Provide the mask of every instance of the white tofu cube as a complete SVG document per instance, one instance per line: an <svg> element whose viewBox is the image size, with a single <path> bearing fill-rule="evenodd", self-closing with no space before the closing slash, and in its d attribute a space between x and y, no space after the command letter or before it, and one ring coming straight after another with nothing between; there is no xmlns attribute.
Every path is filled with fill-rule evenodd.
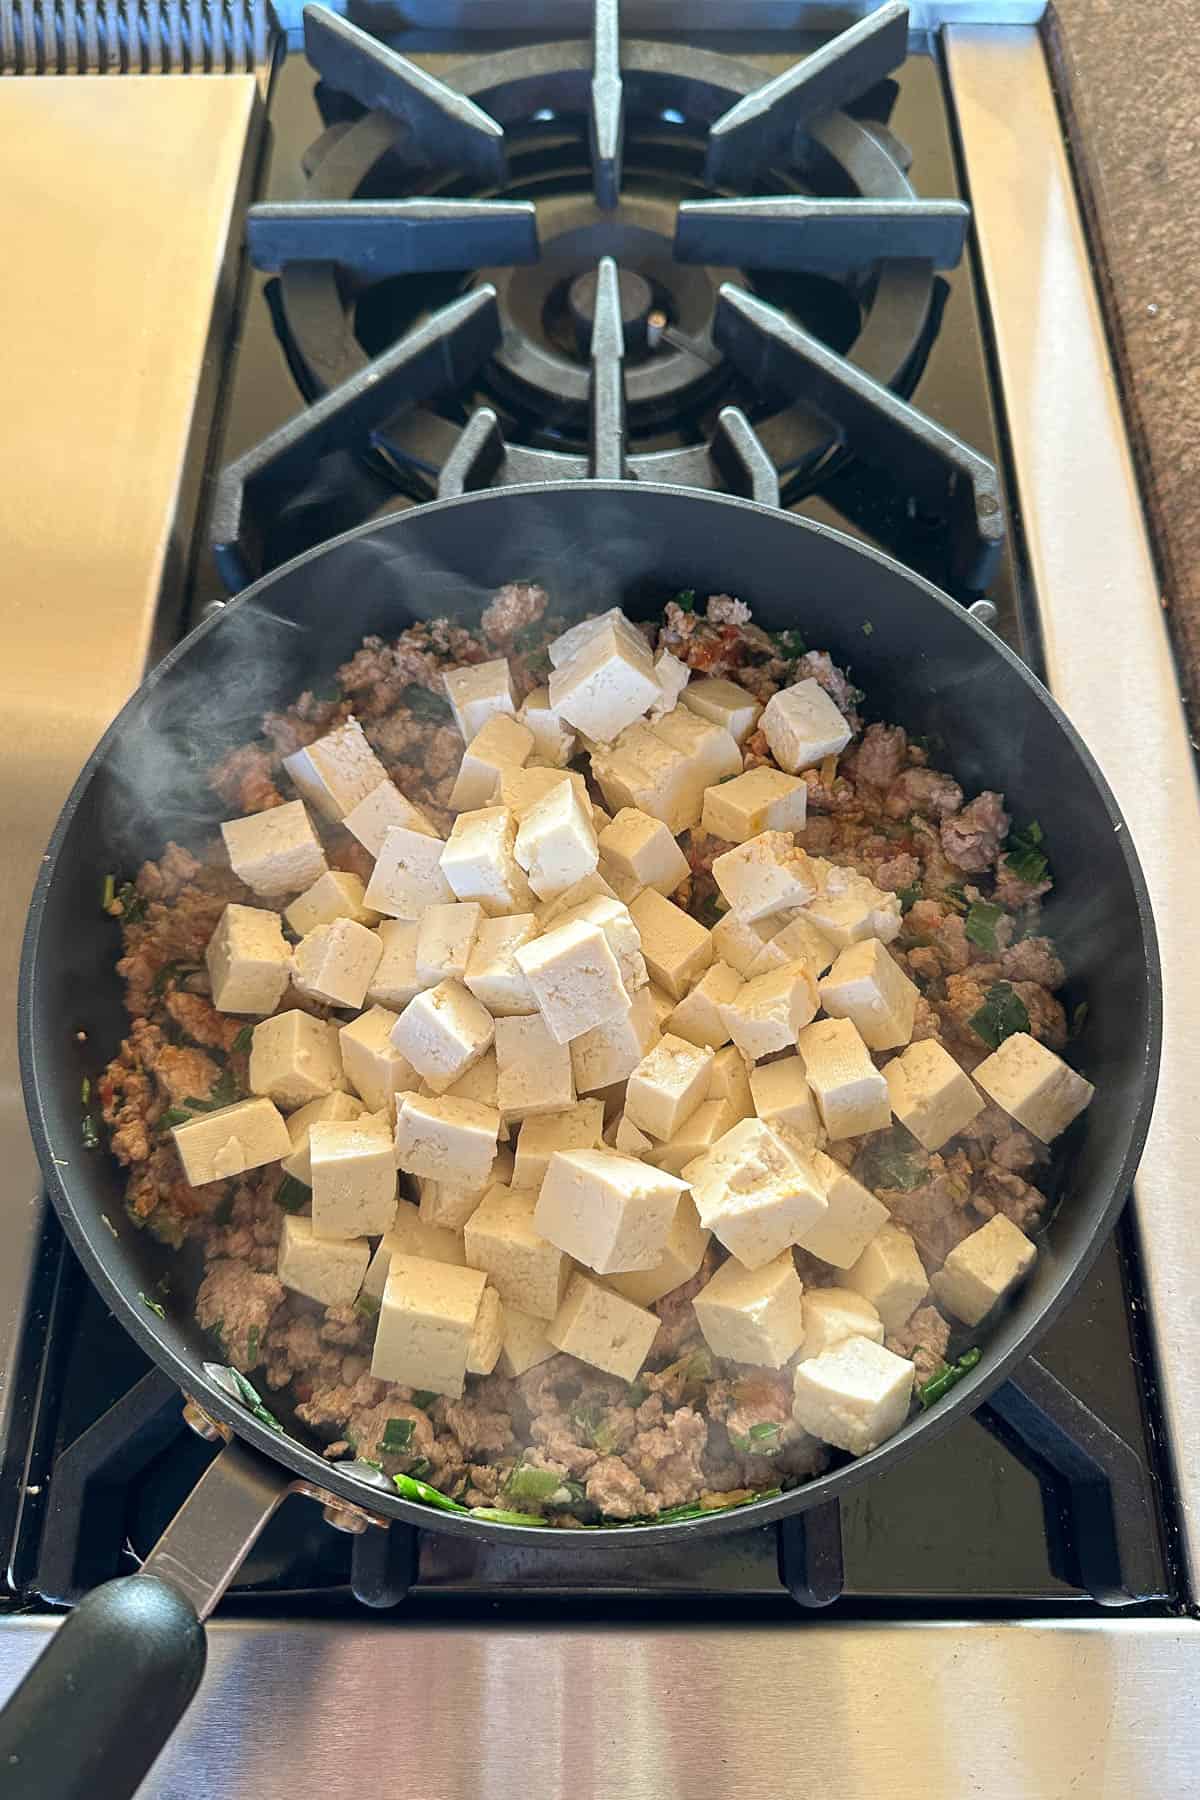
<svg viewBox="0 0 1200 1800"><path fill-rule="evenodd" d="M689 874L689 865L674 836L661 820L631 807L623 807L600 834L598 841L600 853L609 868L642 888L649 887L668 896Z"/></svg>
<svg viewBox="0 0 1200 1800"><path fill-rule="evenodd" d="M669 650L660 649L654 657L654 673L659 689L659 697L650 708L649 719L653 724L675 709L690 679L691 672L690 667L672 654Z"/></svg>
<svg viewBox="0 0 1200 1800"><path fill-rule="evenodd" d="M779 1369L792 1357L803 1342L802 1287L789 1249L751 1270L733 1258L722 1265L693 1301L697 1322L712 1354L737 1362Z"/></svg>
<svg viewBox="0 0 1200 1800"><path fill-rule="evenodd" d="M576 1088L579 1093L594 1093L626 1080L658 1040L660 1034L651 988L640 989L630 1005L610 1019L573 1039L570 1046Z"/></svg>
<svg viewBox="0 0 1200 1800"><path fill-rule="evenodd" d="M628 1009L629 1003L618 966L604 932L597 926L576 923L556 926L515 952L516 960L530 985L547 1026L557 1042L564 1044Z"/></svg>
<svg viewBox="0 0 1200 1800"><path fill-rule="evenodd" d="M368 742L359 722L351 715L331 732L283 759L283 765L303 799L330 821L341 821L351 809L387 777L387 772Z"/></svg>
<svg viewBox="0 0 1200 1800"><path fill-rule="evenodd" d="M433 1094L442 1093L445 1097L475 1101L498 1111L499 1076L495 1043L474 1063L446 1089L440 1090L425 1082L423 1090ZM501 1135L508 1136L507 1128L502 1118Z"/></svg>
<svg viewBox="0 0 1200 1800"><path fill-rule="evenodd" d="M450 807L459 812L492 806L498 794L502 771L507 767L522 767L534 750L532 734L514 718L499 713L491 716L467 746L450 796Z"/></svg>
<svg viewBox="0 0 1200 1800"><path fill-rule="evenodd" d="M469 743L493 716L504 715L515 716L516 706L507 660L497 659L444 672L443 679L446 695L457 725L465 743Z"/></svg>
<svg viewBox="0 0 1200 1800"><path fill-rule="evenodd" d="M377 1246L362 1284L362 1295L379 1300L382 1296L393 1256L410 1256L460 1267L465 1266L465 1254L460 1232L428 1223L411 1202L400 1200L395 1208L392 1224Z"/></svg>
<svg viewBox="0 0 1200 1800"><path fill-rule="evenodd" d="M773 756L782 769L793 775L806 768L815 766L827 756L840 754L852 737L851 728L834 703L815 679L807 679L775 693L768 701L761 720L761 727Z"/></svg>
<svg viewBox="0 0 1200 1800"><path fill-rule="evenodd" d="M911 1235L900 1227L890 1222L882 1226L845 1274L845 1285L869 1300L883 1321L887 1334L899 1332L926 1296L929 1283Z"/></svg>
<svg viewBox="0 0 1200 1800"><path fill-rule="evenodd" d="M286 1123L270 1099L254 1098L198 1115L171 1130L188 1185L196 1188L216 1180L236 1176L287 1155L291 1146Z"/></svg>
<svg viewBox="0 0 1200 1800"><path fill-rule="evenodd" d="M721 1017L735 1045L752 1060L793 1048L801 1031L815 1016L818 1005L817 985L804 963L795 962L743 983L732 1001L722 1004Z"/></svg>
<svg viewBox="0 0 1200 1800"><path fill-rule="evenodd" d="M830 968L837 954L837 948L804 911L800 911L772 935L752 959L747 974L752 978L788 963L800 961L817 980ZM761 922L769 927L772 920Z"/></svg>
<svg viewBox="0 0 1200 1800"><path fill-rule="evenodd" d="M707 1098L709 1071L714 1053L711 1049L668 1034L656 1043L628 1077L624 1116L646 1133L661 1140L672 1138L687 1119Z"/></svg>
<svg viewBox="0 0 1200 1800"><path fill-rule="evenodd" d="M627 906L618 900L599 895L590 898L560 914L555 921L558 926L574 922L595 926L603 931L610 948L618 963L623 985L630 1000L638 990L646 986L649 978L640 943L640 936Z"/></svg>
<svg viewBox="0 0 1200 1800"><path fill-rule="evenodd" d="M397 827L436 839L439 835L424 812L405 797L389 778L378 785L348 813L343 821L345 827L375 858L380 855L388 829Z"/></svg>
<svg viewBox="0 0 1200 1800"><path fill-rule="evenodd" d="M670 1139L645 1152L645 1159L669 1174L680 1175L684 1168L711 1149L739 1120L740 1116L727 1100L705 1099L687 1118Z"/></svg>
<svg viewBox="0 0 1200 1800"><path fill-rule="evenodd" d="M1005 1039L998 1049L974 1070L974 1080L1000 1107L1043 1142L1053 1141L1090 1103L1095 1091L1094 1086L1028 1033L1017 1033Z"/></svg>
<svg viewBox="0 0 1200 1800"><path fill-rule="evenodd" d="M759 1268L795 1243L825 1212L828 1204L815 1173L778 1134L755 1118L741 1120L706 1154L684 1167L683 1177L691 1187L701 1220L746 1268Z"/></svg>
<svg viewBox="0 0 1200 1800"><path fill-rule="evenodd" d="M590 806L585 806L571 782L560 781L530 806L517 827L514 850L517 863L526 873L530 885L540 899L547 900L559 896L596 868L598 857L597 837L590 818Z"/></svg>
<svg viewBox="0 0 1200 1800"><path fill-rule="evenodd" d="M502 1017L495 1022L495 1044L498 1074L497 1106L504 1120L523 1120L537 1114L558 1113L575 1102L570 1046L556 1040L539 1014L518 1017Z"/></svg>
<svg viewBox="0 0 1200 1800"><path fill-rule="evenodd" d="M542 1320L555 1318L572 1268L570 1258L536 1231L533 1220L538 1196L497 1185L490 1188L483 1201L464 1227L464 1245L468 1265L485 1272L505 1306L515 1306Z"/></svg>
<svg viewBox="0 0 1200 1800"><path fill-rule="evenodd" d="M590 899L600 897L615 900L619 898L597 868L559 895L536 908L536 915L539 928L544 931Z"/></svg>
<svg viewBox="0 0 1200 1800"><path fill-rule="evenodd" d="M728 1101L738 1119L751 1117L755 1111L747 1061L738 1049L733 1045L717 1051L710 1069L708 1098Z"/></svg>
<svg viewBox="0 0 1200 1800"><path fill-rule="evenodd" d="M461 1233L467 1221L481 1204L490 1182L482 1188L467 1188L422 1178L418 1185L420 1195L419 1216L422 1223L433 1229L445 1232L459 1248L458 1256L441 1260L464 1260Z"/></svg>
<svg viewBox="0 0 1200 1800"><path fill-rule="evenodd" d="M687 995L673 1008L666 1021L666 1029L675 1036L717 1050L730 1041L730 1031L723 1015L724 1006L735 999L742 988L742 978L733 968L722 962L714 962Z"/></svg>
<svg viewBox="0 0 1200 1800"><path fill-rule="evenodd" d="M679 1197L668 1232L666 1243L657 1262L649 1269L611 1275L606 1279L609 1287L639 1307L648 1307L695 1276L700 1267L711 1236L701 1225L693 1202L686 1193Z"/></svg>
<svg viewBox="0 0 1200 1800"><path fill-rule="evenodd" d="M753 922L785 909L801 906L815 895L817 887L816 875L807 853L795 845L791 833L768 830L715 858L712 865L714 879L731 908Z"/></svg>
<svg viewBox="0 0 1200 1800"><path fill-rule="evenodd" d="M853 1290L841 1288L812 1288L805 1291L802 1304L804 1339L797 1360L804 1361L823 1354L850 1337L864 1337L877 1344L883 1343L885 1333L882 1321L870 1302Z"/></svg>
<svg viewBox="0 0 1200 1800"><path fill-rule="evenodd" d="M292 963L292 979L299 992L332 1006L358 1008L363 1005L368 988L382 955L382 946L373 931L349 918L338 918L309 932L294 949Z"/></svg>
<svg viewBox="0 0 1200 1800"><path fill-rule="evenodd" d="M575 751L576 735L562 720L551 706L548 685L532 691L522 703L517 714L520 721L532 734L534 741L534 755L544 763L561 768L569 762Z"/></svg>
<svg viewBox="0 0 1200 1800"><path fill-rule="evenodd" d="M518 822L523 819L528 810L554 788L566 783L574 788L589 819L593 818L593 809L585 778L577 771L535 765L526 767L508 767L502 770L498 794L499 803L511 810Z"/></svg>
<svg viewBox="0 0 1200 1800"><path fill-rule="evenodd" d="M606 630L612 630L636 653L639 649L649 651L646 640L638 628L620 608L614 607L601 614L579 620L550 642L545 649L552 668L559 668L572 659L584 646Z"/></svg>
<svg viewBox="0 0 1200 1800"><path fill-rule="evenodd" d="M604 1107L600 1100L584 1099L563 1110L525 1118L517 1138L512 1184L519 1189L536 1192L540 1187L547 1171L550 1157L556 1151L599 1149L603 1139Z"/></svg>
<svg viewBox="0 0 1200 1800"><path fill-rule="evenodd" d="M411 1089L416 1085L417 1076L412 1066L390 1039L398 1016L393 1010L377 1005L363 1012L356 1020L338 1029L344 1073L370 1112L387 1111L394 1103L394 1095L399 1091Z"/></svg>
<svg viewBox="0 0 1200 1800"><path fill-rule="evenodd" d="M711 936L714 957L726 963L744 978L767 971L767 966L758 966L758 960L778 928L778 919L772 918L751 922L738 912L727 911L712 929ZM781 958L780 962L793 959Z"/></svg>
<svg viewBox="0 0 1200 1800"><path fill-rule="evenodd" d="M381 922L375 933L381 945L381 956L367 989L367 999L400 1012L421 991L423 986L416 975L416 944L419 924L417 920L398 920L388 919Z"/></svg>
<svg viewBox="0 0 1200 1800"><path fill-rule="evenodd" d="M623 1380L632 1381L641 1369L660 1325L657 1315L637 1306L578 1272L573 1275L560 1308L547 1330L547 1336L557 1349Z"/></svg>
<svg viewBox="0 0 1200 1800"><path fill-rule="evenodd" d="M796 1137L815 1144L822 1133L821 1119L800 1058L796 1053L750 1070L749 1081L755 1114L765 1123L775 1128L784 1127Z"/></svg>
<svg viewBox="0 0 1200 1800"><path fill-rule="evenodd" d="M495 1018L535 1013L537 1004L533 991L516 959L516 951L534 940L538 934L537 921L531 912L481 921L464 977L465 986Z"/></svg>
<svg viewBox="0 0 1200 1800"><path fill-rule="evenodd" d="M811 861L819 882L817 892L805 908L808 917L839 949L871 937L888 944L899 934L902 922L901 904L898 895L882 890L857 872L830 864L825 859L815 858Z"/></svg>
<svg viewBox="0 0 1200 1800"><path fill-rule="evenodd" d="M497 1291L489 1286L484 1289L467 1353L467 1373L479 1375L491 1374L497 1365L503 1343L503 1310Z"/></svg>
<svg viewBox="0 0 1200 1800"><path fill-rule="evenodd" d="M262 1021L253 1029L249 1065L249 1086L253 1094L266 1095L283 1108L296 1108L345 1086L337 1026L295 1009Z"/></svg>
<svg viewBox="0 0 1200 1800"><path fill-rule="evenodd" d="M475 902L450 902L426 908L419 922L416 945L416 974L423 988L434 986L445 979L462 982L482 917L481 907Z"/></svg>
<svg viewBox="0 0 1200 1800"><path fill-rule="evenodd" d="M427 1082L442 1093L482 1057L493 1041L494 1027L492 1017L461 984L446 980L416 996L399 1016L392 1032L392 1043Z"/></svg>
<svg viewBox="0 0 1200 1800"><path fill-rule="evenodd" d="M892 1120L886 1080L873 1063L868 1049L852 1021L840 1019L820 1019L804 1028L797 1038L797 1047L826 1132L834 1140L887 1128Z"/></svg>
<svg viewBox="0 0 1200 1800"><path fill-rule="evenodd" d="M353 1121L316 1121L310 1129L309 1143L312 1195L312 1226L317 1236L340 1238L381 1235L391 1229L397 1205L397 1183L392 1134L385 1114L365 1114Z"/></svg>
<svg viewBox="0 0 1200 1800"><path fill-rule="evenodd" d="M660 696L650 652L639 633L631 637L608 624L593 634L568 660L553 669L549 679L550 706L572 727L603 743L611 742L622 729L647 712Z"/></svg>
<svg viewBox="0 0 1200 1800"><path fill-rule="evenodd" d="M818 1150L812 1153L812 1164L827 1199L827 1211L797 1240L800 1248L840 1269L848 1269L855 1265L889 1220L887 1208L835 1160Z"/></svg>
<svg viewBox="0 0 1200 1800"><path fill-rule="evenodd" d="M296 801L220 824L222 835L233 872L254 892L267 898L300 893L328 869L324 852L302 802Z"/></svg>
<svg viewBox="0 0 1200 1800"><path fill-rule="evenodd" d="M502 1303L501 1335L502 1339L496 1370L499 1374L512 1378L519 1377L557 1353L545 1334L546 1320L538 1318L520 1308Z"/></svg>
<svg viewBox="0 0 1200 1800"><path fill-rule="evenodd" d="M678 708L659 719L651 728L661 741L680 752L686 758L697 785L692 803L702 809L704 792L708 787L742 771L742 753L727 730L684 708Z"/></svg>
<svg viewBox="0 0 1200 1800"><path fill-rule="evenodd" d="M1035 1245L1005 1215L998 1213L951 1250L942 1269L933 1276L931 1286L939 1305L969 1326L979 1325L996 1304L1026 1276L1038 1257Z"/></svg>
<svg viewBox="0 0 1200 1800"><path fill-rule="evenodd" d="M352 1094L337 1091L310 1102L289 1115L286 1122L291 1147L290 1154L282 1159L282 1170L306 1186L311 1186L310 1147L310 1132L313 1124L323 1121L349 1121L361 1117L365 1109L362 1102Z"/></svg>
<svg viewBox="0 0 1200 1800"><path fill-rule="evenodd" d="M339 870L330 870L285 909L284 916L291 930L301 937L322 925L331 923L340 918L346 918L367 926L378 926L380 916L364 905L364 883L356 874Z"/></svg>
<svg viewBox="0 0 1200 1800"><path fill-rule="evenodd" d="M554 1151L540 1189L533 1220L536 1231L577 1261L601 1274L653 1268L662 1256L679 1199L686 1192L685 1183L646 1164L607 1149Z"/></svg>
<svg viewBox="0 0 1200 1800"><path fill-rule="evenodd" d="M621 1154L640 1159L653 1149L653 1140L625 1117L622 1111L606 1129L603 1135L604 1141Z"/></svg>
<svg viewBox="0 0 1200 1800"><path fill-rule="evenodd" d="M418 1257L393 1255L380 1305L371 1368L374 1378L457 1398L463 1393L468 1357L486 1282L476 1271Z"/></svg>
<svg viewBox="0 0 1200 1800"><path fill-rule="evenodd" d="M342 1240L318 1237L309 1218L288 1214L283 1220L276 1269L277 1276L284 1286L325 1306L348 1305L357 1297L368 1265L371 1250L365 1238Z"/></svg>
<svg viewBox="0 0 1200 1800"><path fill-rule="evenodd" d="M517 825L515 816L507 807L499 806L461 814L454 823L441 857L441 868L451 888L461 901L476 901L490 918L533 909L535 896L515 856Z"/></svg>
<svg viewBox="0 0 1200 1800"><path fill-rule="evenodd" d="M985 1103L970 1078L940 1043L928 1038L911 1044L884 1069L893 1114L927 1150L934 1152L959 1133L980 1113Z"/></svg>
<svg viewBox="0 0 1200 1800"><path fill-rule="evenodd" d="M213 1004L217 1011L236 1014L263 1015L272 1013L281 1000L290 979L290 948L283 937L279 916L272 911L235 904L226 905L204 954L211 983Z"/></svg>
<svg viewBox="0 0 1200 1800"><path fill-rule="evenodd" d="M701 823L703 830L730 843L741 843L768 831L791 833L803 830L806 822L807 786L801 779L761 765L705 790Z"/></svg>
<svg viewBox="0 0 1200 1800"><path fill-rule="evenodd" d="M665 1024L676 1003L672 997L655 982L651 981L649 985L650 996L656 1023L660 1030L665 1028Z"/></svg>
<svg viewBox="0 0 1200 1800"><path fill-rule="evenodd" d="M793 1418L808 1433L855 1455L865 1455L895 1433L908 1418L915 1366L865 1336L848 1337L818 1356L799 1362L794 1375Z"/></svg>
<svg viewBox="0 0 1200 1800"><path fill-rule="evenodd" d="M763 709L761 704L744 688L724 678L705 678L692 681L680 697L682 704L702 717L726 730L740 747L755 729Z"/></svg>
<svg viewBox="0 0 1200 1800"><path fill-rule="evenodd" d="M680 908L649 887L628 908L641 940L641 949L650 975L677 1003L713 961L712 933Z"/></svg>
<svg viewBox="0 0 1200 1800"><path fill-rule="evenodd" d="M469 1188L481 1188L487 1181L496 1157L500 1120L498 1112L475 1102L439 1097L427 1097L411 1094L403 1095L397 1114L395 1149L398 1168L414 1175Z"/></svg>
<svg viewBox="0 0 1200 1800"><path fill-rule="evenodd" d="M391 827L386 831L364 898L367 905L385 916L419 920L426 906L453 901L456 897L440 865L443 848L442 840L402 827Z"/></svg>
<svg viewBox="0 0 1200 1800"><path fill-rule="evenodd" d="M820 1001L826 1013L835 1018L851 1019L868 1048L879 1051L896 1048L910 1042L919 992L878 939L868 939L841 950L828 974L819 983Z"/></svg>
<svg viewBox="0 0 1200 1800"><path fill-rule="evenodd" d="M601 747L591 753L591 770L611 812L630 807L661 820L675 835L699 822L705 783L702 771L690 765L687 755L657 734L656 729L639 722L625 729L611 747Z"/></svg>

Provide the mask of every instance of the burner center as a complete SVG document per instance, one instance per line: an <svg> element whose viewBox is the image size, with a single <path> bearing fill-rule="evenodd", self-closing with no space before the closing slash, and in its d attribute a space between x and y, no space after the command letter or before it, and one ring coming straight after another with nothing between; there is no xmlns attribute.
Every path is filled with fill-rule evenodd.
<svg viewBox="0 0 1200 1800"><path fill-rule="evenodd" d="M649 282L635 270L620 268L619 273L619 294L622 320L627 348L642 347L646 339L647 318L654 304L653 291ZM575 278L569 287L568 302L580 352L587 353L593 328L598 277L597 269L589 269Z"/></svg>

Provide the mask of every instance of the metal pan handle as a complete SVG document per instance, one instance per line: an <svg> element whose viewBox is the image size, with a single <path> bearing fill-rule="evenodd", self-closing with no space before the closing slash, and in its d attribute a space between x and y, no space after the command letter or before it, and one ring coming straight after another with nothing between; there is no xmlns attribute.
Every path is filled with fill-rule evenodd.
<svg viewBox="0 0 1200 1800"><path fill-rule="evenodd" d="M133 1796L194 1697L206 1664L204 1624L291 1484L287 1471L237 1439L223 1447L147 1559L140 1573L100 1585L74 1609L0 1714L0 1766L6 1800L121 1800Z"/></svg>

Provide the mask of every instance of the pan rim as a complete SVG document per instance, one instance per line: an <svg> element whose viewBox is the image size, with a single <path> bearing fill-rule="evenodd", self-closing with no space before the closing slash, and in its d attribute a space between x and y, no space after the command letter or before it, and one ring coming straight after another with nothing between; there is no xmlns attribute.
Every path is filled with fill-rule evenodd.
<svg viewBox="0 0 1200 1800"><path fill-rule="evenodd" d="M185 1392L202 1395L205 1408L236 1434L302 1479L315 1482L338 1497L416 1527L533 1544L581 1542L583 1555L632 1536L646 1544L759 1528L838 1497L915 1450L913 1439L931 1442L975 1410L1029 1356L1082 1284L1128 1198L1149 1129L1161 1053L1163 1002L1158 944L1148 889L1128 826L1100 766L1053 695L1006 643L942 590L885 553L833 527L740 497L662 483L588 482L589 491L614 493L638 507L642 495L741 510L839 544L854 556L886 568L977 636L1017 675L1050 714L1090 778L1112 825L1135 900L1144 943L1147 1016L1138 1101L1120 1168L1086 1248L1060 1275L1036 1317L1003 1355L987 1356L933 1411L913 1416L897 1434L865 1455L777 1496L695 1519L648 1525L615 1524L578 1534L551 1527L506 1525L428 1507L344 1474L307 1445L260 1424L193 1367L114 1279L78 1217L51 1146L33 1043L33 988L46 900L62 847L90 782L127 718L201 639L288 574L358 539L404 530L407 521L431 513L488 505L508 496L539 496L553 504L555 495L573 491L574 484L537 483L454 496L363 524L315 546L261 577L185 637L143 677L88 757L58 815L31 895L22 945L18 987L18 1042L22 1089L35 1150L58 1221L91 1281L145 1353Z"/></svg>

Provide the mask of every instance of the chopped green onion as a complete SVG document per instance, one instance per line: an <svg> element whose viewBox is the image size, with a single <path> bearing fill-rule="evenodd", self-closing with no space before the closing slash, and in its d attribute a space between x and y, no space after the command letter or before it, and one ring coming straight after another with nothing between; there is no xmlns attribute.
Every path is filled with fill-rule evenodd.
<svg viewBox="0 0 1200 1800"><path fill-rule="evenodd" d="M137 1296L143 1305L161 1319L166 1319L165 1309L160 1302L147 1295L143 1292L139 1291Z"/></svg>
<svg viewBox="0 0 1200 1800"><path fill-rule="evenodd" d="M260 1327L254 1326L247 1331L247 1347L246 1360L252 1367L256 1365L259 1359L259 1353L261 1336Z"/></svg>
<svg viewBox="0 0 1200 1800"><path fill-rule="evenodd" d="M431 1464L427 1458L422 1457L417 1459L411 1464L409 1472L410 1477L415 1480L423 1480L430 1472Z"/></svg>
<svg viewBox="0 0 1200 1800"><path fill-rule="evenodd" d="M1003 909L996 905L984 902L973 902L967 911L964 928L967 938L981 948L993 952L997 950L996 926L1003 915Z"/></svg>
<svg viewBox="0 0 1200 1800"><path fill-rule="evenodd" d="M401 1497L411 1501L431 1506L441 1510L466 1514L471 1510L433 1487L409 1475L396 1473L392 1479Z"/></svg>
<svg viewBox="0 0 1200 1800"><path fill-rule="evenodd" d="M415 719L440 723L449 723L451 716L448 700L433 691L417 684L411 684L403 689L399 697L399 705L409 711Z"/></svg>
<svg viewBox="0 0 1200 1800"><path fill-rule="evenodd" d="M279 1421L265 1405L254 1386L236 1369L231 1368L229 1372L232 1376L238 1392L238 1396L255 1419L283 1435L283 1428Z"/></svg>
<svg viewBox="0 0 1200 1800"><path fill-rule="evenodd" d="M1087 1001L1082 1001L1074 1009L1071 1016L1069 1031L1070 1039L1075 1040L1080 1036L1084 1028L1089 1012L1089 1005Z"/></svg>
<svg viewBox="0 0 1200 1800"><path fill-rule="evenodd" d="M707 1506L696 1504L677 1507L661 1512L657 1517L633 1522L647 1524L669 1523L694 1518L709 1517L716 1513L727 1512L760 1501L779 1497L783 1490L779 1486L755 1491L745 1498L719 1506Z"/></svg>
<svg viewBox="0 0 1200 1800"><path fill-rule="evenodd" d="M533 1526L541 1526L546 1523L541 1515L507 1511L488 1507L475 1507L461 1510L468 1510L472 1517L481 1520L512 1525Z"/></svg>
<svg viewBox="0 0 1200 1800"><path fill-rule="evenodd" d="M1048 862L1043 850L1044 834L1038 822L1034 820L1022 829L1010 832L1006 842L1005 863L1020 881L1035 887L1044 880L1048 872Z"/></svg>
<svg viewBox="0 0 1200 1800"><path fill-rule="evenodd" d="M941 1398L980 1362L982 1354L981 1348L973 1347L964 1353L956 1363L944 1366L939 1372L917 1390L917 1397L923 1409L927 1409Z"/></svg>
<svg viewBox="0 0 1200 1800"><path fill-rule="evenodd" d="M412 1396L412 1403L423 1410L427 1410L438 1398L437 1394L429 1390L415 1390Z"/></svg>
<svg viewBox="0 0 1200 1800"><path fill-rule="evenodd" d="M253 1026L247 1023L239 1031L232 1042L232 1050L244 1054L248 1054L252 1046Z"/></svg>
<svg viewBox="0 0 1200 1800"><path fill-rule="evenodd" d="M631 1383L628 1389L625 1404L634 1409L638 1408L648 1396L648 1390L639 1378Z"/></svg>
<svg viewBox="0 0 1200 1800"><path fill-rule="evenodd" d="M695 613L695 589L687 589L677 593L674 598L674 604L682 611L686 613Z"/></svg>
<svg viewBox="0 0 1200 1800"><path fill-rule="evenodd" d="M369 1318L377 1316L380 1310L381 1303L378 1296L362 1293L357 1298L354 1304L354 1310L361 1316Z"/></svg>
<svg viewBox="0 0 1200 1800"><path fill-rule="evenodd" d="M105 876L102 889L102 909L107 913L115 902L116 886L115 875L111 873Z"/></svg>
<svg viewBox="0 0 1200 1800"><path fill-rule="evenodd" d="M928 1167L918 1151L911 1149L893 1133L882 1133L869 1143L858 1158L857 1169L858 1178L871 1188L909 1192L923 1185L928 1177Z"/></svg>
<svg viewBox="0 0 1200 1800"><path fill-rule="evenodd" d="M730 1441L740 1453L750 1455L775 1455L780 1447L779 1439L783 1428L779 1422L764 1421L754 1424L746 1434L730 1433Z"/></svg>
<svg viewBox="0 0 1200 1800"><path fill-rule="evenodd" d="M172 980L178 981L182 976L197 973L201 965L194 962L183 960L172 960L163 964L157 972L152 985L152 992L160 997L165 991L168 982Z"/></svg>
<svg viewBox="0 0 1200 1800"><path fill-rule="evenodd" d="M1008 982L997 982L988 989L983 1006L970 1018L969 1023L978 1036L994 1050L1011 1035L1029 1032L1030 1021L1028 1012L1023 1002Z"/></svg>
<svg viewBox="0 0 1200 1800"><path fill-rule="evenodd" d="M872 635L875 628L873 622L869 620L864 620L861 627L863 635L868 637Z"/></svg>
<svg viewBox="0 0 1200 1800"><path fill-rule="evenodd" d="M310 1202L311 1190L297 1179L289 1174L285 1174L275 1194L276 1203L286 1212L294 1214L298 1212Z"/></svg>
<svg viewBox="0 0 1200 1800"><path fill-rule="evenodd" d="M88 1106L90 1102L92 1085L89 1077L85 1075L82 1079L81 1084L81 1102L84 1107Z"/></svg>
<svg viewBox="0 0 1200 1800"><path fill-rule="evenodd" d="M159 1129L165 1131L190 1122L195 1115L185 1108L172 1106L166 1109L159 1117L158 1124Z"/></svg>
<svg viewBox="0 0 1200 1800"><path fill-rule="evenodd" d="M514 1500L526 1502L539 1502L547 1500L558 1491L562 1484L562 1478L554 1472L518 1463L510 1472L504 1486L505 1495Z"/></svg>
<svg viewBox="0 0 1200 1800"><path fill-rule="evenodd" d="M218 1077L206 1098L188 1097L182 1104L192 1112L213 1112L231 1104L237 1099L237 1088L236 1079L231 1068L226 1067Z"/></svg>
<svg viewBox="0 0 1200 1800"><path fill-rule="evenodd" d="M81 1135L84 1148L90 1150L95 1150L101 1148L101 1142L97 1122L94 1115L90 1113L85 1113L81 1122Z"/></svg>
<svg viewBox="0 0 1200 1800"><path fill-rule="evenodd" d="M386 1422L380 1446L384 1452L390 1454L400 1454L408 1449L415 1429L415 1422L409 1418L389 1418Z"/></svg>
<svg viewBox="0 0 1200 1800"><path fill-rule="evenodd" d="M778 648L785 659L793 660L798 658L806 653L806 646L805 642L799 633L791 630L786 630L775 634L775 640Z"/></svg>
<svg viewBox="0 0 1200 1800"><path fill-rule="evenodd" d="M901 904L902 914L907 914L911 909L922 897L921 889L918 883L899 889L897 894Z"/></svg>
<svg viewBox="0 0 1200 1800"><path fill-rule="evenodd" d="M114 900L119 907L123 922L127 924L139 923L144 919L147 908L147 901L138 891L132 882L125 882L115 893Z"/></svg>
<svg viewBox="0 0 1200 1800"><path fill-rule="evenodd" d="M968 905L963 884L959 883L952 883L945 887L941 896L942 902L956 912L965 913Z"/></svg>

